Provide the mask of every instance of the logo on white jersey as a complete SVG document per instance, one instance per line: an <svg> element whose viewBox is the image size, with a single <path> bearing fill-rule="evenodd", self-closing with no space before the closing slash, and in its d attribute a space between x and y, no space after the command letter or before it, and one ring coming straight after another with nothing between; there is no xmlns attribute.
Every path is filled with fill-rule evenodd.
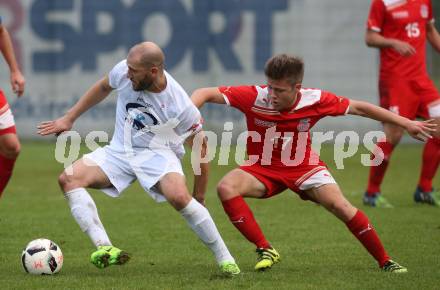
<svg viewBox="0 0 440 290"><path fill-rule="evenodd" d="M297 128L299 132L305 132L309 130L310 128L310 118L305 118L300 120L298 125Z"/></svg>
<svg viewBox="0 0 440 290"><path fill-rule="evenodd" d="M138 103L128 103L126 106L126 111L127 113L126 120L131 123L132 127L137 130L141 130L145 128L145 127L149 128L151 126L155 126L159 124L159 118L146 107Z"/></svg>
<svg viewBox="0 0 440 290"><path fill-rule="evenodd" d="M426 4L422 4L420 10L421 17L426 19L426 17L427 19L429 15L428 6Z"/></svg>

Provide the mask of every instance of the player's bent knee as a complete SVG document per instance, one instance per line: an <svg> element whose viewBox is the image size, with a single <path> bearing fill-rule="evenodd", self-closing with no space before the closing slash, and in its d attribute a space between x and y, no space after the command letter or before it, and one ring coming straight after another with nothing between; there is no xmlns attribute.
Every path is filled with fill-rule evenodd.
<svg viewBox="0 0 440 290"><path fill-rule="evenodd" d="M333 202L327 206L327 209L340 219L345 222L349 221L354 215L355 211L356 213L356 208L353 207L348 201L344 200L340 201L337 201Z"/></svg>
<svg viewBox="0 0 440 290"><path fill-rule="evenodd" d="M403 135L403 132L399 131L398 131L396 132L395 132L388 134L387 139L387 141L393 145L397 145L400 141Z"/></svg>
<svg viewBox="0 0 440 290"><path fill-rule="evenodd" d="M168 202L177 210L180 210L186 207L189 202L191 201L191 197L187 192L183 191L179 191L167 198Z"/></svg>
<svg viewBox="0 0 440 290"><path fill-rule="evenodd" d="M21 146L19 142L9 142L3 145L2 148L3 149L1 153L2 155L9 159L16 159L18 156L21 150Z"/></svg>
<svg viewBox="0 0 440 290"><path fill-rule="evenodd" d="M230 184L228 182L220 181L220 182L217 186L217 192L219 197L222 201L227 200L237 195L237 193L234 187Z"/></svg>
<svg viewBox="0 0 440 290"><path fill-rule="evenodd" d="M85 185L79 184L81 183L77 181L72 174L69 174L65 172L67 171L63 171L59 176L58 178L58 182L60 187L63 191L63 192L67 192L73 189L80 187L85 187Z"/></svg>
<svg viewBox="0 0 440 290"><path fill-rule="evenodd" d="M404 131L402 128L394 126L394 125L385 124L385 128L384 128L386 136L386 140L393 145L397 145L400 141L403 135Z"/></svg>
<svg viewBox="0 0 440 290"><path fill-rule="evenodd" d="M65 192L65 188L67 185L69 181L68 182L68 177L66 173L64 171L59 175L58 179L58 183L60 187L63 191L64 192Z"/></svg>

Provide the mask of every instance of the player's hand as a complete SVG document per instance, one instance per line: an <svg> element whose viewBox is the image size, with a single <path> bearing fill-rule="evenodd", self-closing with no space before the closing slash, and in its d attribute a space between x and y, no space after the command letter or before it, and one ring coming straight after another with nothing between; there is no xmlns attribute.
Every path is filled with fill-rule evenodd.
<svg viewBox="0 0 440 290"><path fill-rule="evenodd" d="M25 80L23 76L20 71L16 71L11 73L10 78L11 86L14 93L19 97L23 95L24 91L25 84Z"/></svg>
<svg viewBox="0 0 440 290"><path fill-rule="evenodd" d="M205 202L205 195L204 193L202 194L193 194L193 197L201 204L206 207Z"/></svg>
<svg viewBox="0 0 440 290"><path fill-rule="evenodd" d="M421 141L425 141L429 138L432 138L431 134L435 132L437 128L437 125L433 119L429 119L431 120L421 121L409 121L408 125L406 127L407 132L414 138L419 140Z"/></svg>
<svg viewBox="0 0 440 290"><path fill-rule="evenodd" d="M410 56L416 53L416 49L413 46L406 42L396 39L394 39L391 47L399 53L400 55L405 56Z"/></svg>
<svg viewBox="0 0 440 290"><path fill-rule="evenodd" d="M37 133L40 135L44 136L54 134L57 136L66 131L68 131L72 128L73 124L72 120L65 116L64 116L60 118L52 121L46 121L42 122L37 126L38 130Z"/></svg>

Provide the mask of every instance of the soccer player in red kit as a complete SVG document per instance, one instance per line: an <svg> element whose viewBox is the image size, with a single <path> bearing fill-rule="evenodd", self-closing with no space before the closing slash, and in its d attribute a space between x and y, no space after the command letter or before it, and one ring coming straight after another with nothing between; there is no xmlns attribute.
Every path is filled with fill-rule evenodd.
<svg viewBox="0 0 440 290"><path fill-rule="evenodd" d="M16 132L14 119L5 96L0 89L0 196L1 196L12 174L12 172L15 162L20 150L20 144ZM23 94L24 90L25 79L19 69L15 57L11 40L8 32L2 24L2 20L0 16L0 50L9 67L10 75L10 80L13 91L20 97Z"/></svg>
<svg viewBox="0 0 440 290"><path fill-rule="evenodd" d="M196 106L200 107L206 102L226 104L236 108L245 114L249 133L247 152L252 162L241 166L228 173L218 184L217 190L225 211L233 224L250 242L254 243L257 249L258 259L255 270L265 270L280 260L280 256L266 239L243 197L268 198L278 194L288 188L297 193L302 199L311 200L320 204L341 220L374 258L383 270L398 273L408 272L406 268L391 260L384 248L375 230L364 213L353 206L344 196L325 165L311 148L310 129L318 120L326 116L335 116L349 114L359 115L401 126L412 136L418 139L427 138L435 126L428 121L423 122L413 121L366 102L352 100L317 89L302 89L301 85L304 73L304 66L301 59L283 54L272 57L266 64L265 71L268 86L247 86L203 88L195 91L191 98Z"/></svg>
<svg viewBox="0 0 440 290"><path fill-rule="evenodd" d="M417 117L434 119L436 123L440 125L440 96L429 76L426 69L425 52L426 38L435 50L440 52L440 36L434 25L434 20L431 0L373 0L371 6L367 25L366 40L367 46L380 48L380 64L379 85L380 103L381 107L413 120ZM367 189L363 199L365 205L387 207L391 205L380 195L380 186L389 163L390 156L402 137L403 131L401 127L385 122L383 127L387 138L378 143L377 151L382 150L385 160L378 166L371 166ZM421 174L414 196L415 202L439 205L439 201L434 198L432 182L440 162L440 130L437 126L437 132L433 133L433 137L426 142L423 153Z"/></svg>

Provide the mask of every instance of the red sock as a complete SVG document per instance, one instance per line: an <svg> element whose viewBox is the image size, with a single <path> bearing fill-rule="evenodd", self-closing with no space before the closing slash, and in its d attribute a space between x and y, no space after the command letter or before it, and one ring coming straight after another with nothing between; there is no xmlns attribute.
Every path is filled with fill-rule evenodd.
<svg viewBox="0 0 440 290"><path fill-rule="evenodd" d="M15 162L16 159L9 159L1 155L0 156L0 196L1 196L12 174L13 169Z"/></svg>
<svg viewBox="0 0 440 290"><path fill-rule="evenodd" d="M348 228L353 234L362 244L371 255L375 258L381 268L389 259L390 259L385 250L376 232L370 223L367 217L362 211L358 210L354 217L348 222L346 224Z"/></svg>
<svg viewBox="0 0 440 290"><path fill-rule="evenodd" d="M379 149L383 152L383 160L381 164L377 166L371 166L370 169L367 191L368 194L373 194L380 191L380 186L382 182L384 176L389 163L389 159L394 148L392 144L386 141L379 141L376 148L374 152L371 156L372 160L376 154L382 154Z"/></svg>
<svg viewBox="0 0 440 290"><path fill-rule="evenodd" d="M427 141L424 147L422 163L421 175L419 181L419 186L423 192L428 192L432 191L432 181L434 177L439 166L440 160L440 138L432 138Z"/></svg>
<svg viewBox="0 0 440 290"><path fill-rule="evenodd" d="M251 242L255 244L257 248L266 248L270 247L270 246L254 217L252 212L247 204L244 200L242 196L238 196L231 199L222 202L224 210L233 224L241 233L244 236Z"/></svg>

